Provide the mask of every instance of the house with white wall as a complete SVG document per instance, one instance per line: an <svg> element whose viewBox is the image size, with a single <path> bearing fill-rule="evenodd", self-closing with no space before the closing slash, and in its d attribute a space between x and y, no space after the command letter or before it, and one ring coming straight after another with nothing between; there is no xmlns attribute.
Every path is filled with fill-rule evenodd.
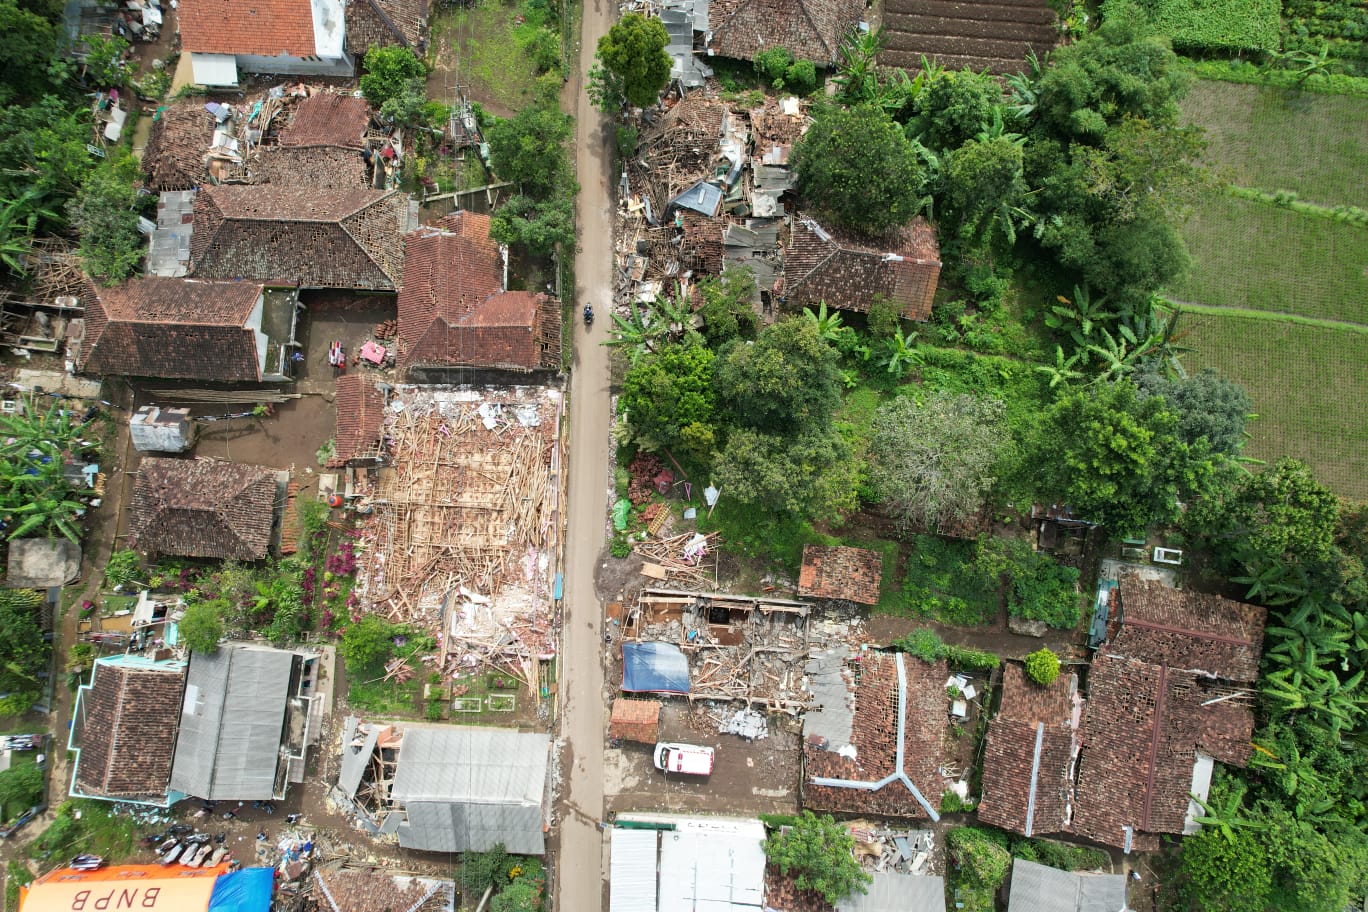
<svg viewBox="0 0 1368 912"><path fill-rule="evenodd" d="M299 76L351 77L354 73L354 61L346 46L344 0L181 0L178 11L182 50L190 55L193 82L210 87L237 87L242 72Z"/></svg>

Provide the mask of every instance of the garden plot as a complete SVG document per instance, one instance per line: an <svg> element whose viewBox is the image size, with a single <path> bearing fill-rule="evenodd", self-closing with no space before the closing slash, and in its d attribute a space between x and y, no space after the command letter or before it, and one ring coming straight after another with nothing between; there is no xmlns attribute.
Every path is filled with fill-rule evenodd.
<svg viewBox="0 0 1368 912"><path fill-rule="evenodd" d="M560 391L540 388L398 387L386 415L384 428L391 464L380 470L374 494L361 504L373 510L360 539L356 593L363 609L440 636L442 669L463 673L485 670L513 675L530 687L537 685L536 658L555 651L555 633L550 610L560 513L559 424L563 407Z"/></svg>
<svg viewBox="0 0 1368 912"><path fill-rule="evenodd" d="M915 70L920 69L924 57L948 68L986 69L998 74L1021 72L1028 53L1032 48L1042 59L1056 41L1055 13L1044 0L1001 0L995 3L974 4L949 0L888 0L882 12L887 43L879 56L879 64Z"/></svg>

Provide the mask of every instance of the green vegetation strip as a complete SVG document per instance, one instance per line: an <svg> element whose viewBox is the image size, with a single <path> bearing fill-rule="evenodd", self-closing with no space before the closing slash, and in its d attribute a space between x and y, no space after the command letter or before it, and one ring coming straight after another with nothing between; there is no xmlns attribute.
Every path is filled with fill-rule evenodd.
<svg viewBox="0 0 1368 912"><path fill-rule="evenodd" d="M1252 85L1257 85L1327 95L1338 95L1368 98L1368 77L1333 74L1315 74L1302 78L1298 73L1285 70L1268 70L1247 61L1207 60L1183 60L1184 66L1201 79Z"/></svg>
<svg viewBox="0 0 1368 912"><path fill-rule="evenodd" d="M1368 335L1368 324L1338 321L1306 317L1297 314L1235 307L1206 305L1189 302L1164 299L1167 304L1187 312L1214 316L1243 318L1313 327L1338 331L1341 330Z"/></svg>

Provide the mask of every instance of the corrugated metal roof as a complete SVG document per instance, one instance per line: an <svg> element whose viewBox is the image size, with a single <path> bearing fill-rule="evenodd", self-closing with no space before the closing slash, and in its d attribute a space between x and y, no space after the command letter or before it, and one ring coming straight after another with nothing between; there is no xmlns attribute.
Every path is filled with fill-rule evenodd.
<svg viewBox="0 0 1368 912"><path fill-rule="evenodd" d="M758 912L763 902L765 861L762 838L732 832L683 829L661 835L659 912L697 912L702 909L720 912Z"/></svg>
<svg viewBox="0 0 1368 912"><path fill-rule="evenodd" d="M815 708L804 714L803 733L805 738L815 736L825 739L832 751L851 743L854 708L854 697L844 674L844 664L851 655L849 647L839 646L814 653L804 667Z"/></svg>
<svg viewBox="0 0 1368 912"><path fill-rule="evenodd" d="M193 653L189 671L170 786L174 791L209 800L271 799L274 794L295 653L262 647L233 645L221 647L212 654Z"/></svg>
<svg viewBox="0 0 1368 912"><path fill-rule="evenodd" d="M836 904L836 912L945 912L944 879L938 876L920 876L883 872L874 874L866 894L850 896Z"/></svg>
<svg viewBox="0 0 1368 912"><path fill-rule="evenodd" d="M1126 908L1125 875L1076 874L1017 858L1013 863L1009 908L1009 912L1121 912Z"/></svg>
<svg viewBox="0 0 1368 912"><path fill-rule="evenodd" d="M611 832L610 889L609 912L656 912L657 881L658 831L614 828Z"/></svg>
<svg viewBox="0 0 1368 912"><path fill-rule="evenodd" d="M338 786L349 798L354 798L373 755L382 726L371 725L359 735L361 742L359 747L353 747L353 743L357 740L359 721L357 717L350 716L345 718L342 742L342 755Z"/></svg>

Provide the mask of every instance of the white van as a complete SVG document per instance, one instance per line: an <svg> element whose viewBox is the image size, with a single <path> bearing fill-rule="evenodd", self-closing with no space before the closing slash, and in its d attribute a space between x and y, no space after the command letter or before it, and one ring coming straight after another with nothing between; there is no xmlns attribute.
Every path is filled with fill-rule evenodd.
<svg viewBox="0 0 1368 912"><path fill-rule="evenodd" d="M713 748L679 743L657 743L654 749L653 758L655 767L669 773L677 773L689 775L708 776L713 771L714 753Z"/></svg>

